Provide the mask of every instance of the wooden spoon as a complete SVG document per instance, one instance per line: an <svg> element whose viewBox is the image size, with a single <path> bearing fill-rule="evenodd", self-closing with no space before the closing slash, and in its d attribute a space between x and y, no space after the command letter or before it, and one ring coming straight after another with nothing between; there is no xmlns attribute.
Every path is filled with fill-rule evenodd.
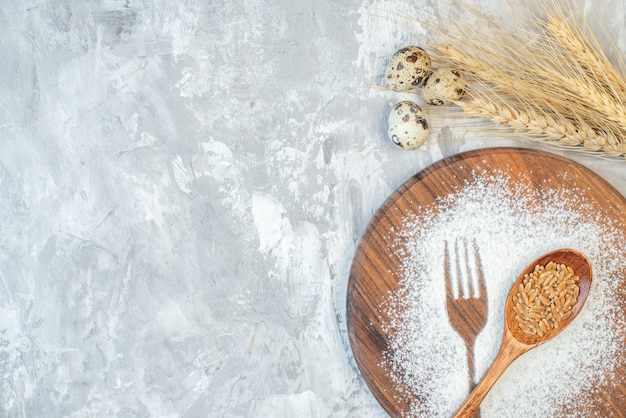
<svg viewBox="0 0 626 418"><path fill-rule="evenodd" d="M592 280L592 269L589 260L580 252L570 249L561 249L546 254L534 261L523 271L515 282L507 298L504 317L504 334L500 349L491 367L455 413L452 418L465 417L471 417L477 409L484 398L500 376L513 361L526 352L539 345L553 338L569 325L578 314L582 308L588 295ZM580 290L577 303L571 307L571 315L562 321L557 328L545 332L543 336L527 334L521 330L515 318L516 314L513 310L512 298L518 291L518 286L523 280L525 275L533 272L536 265L546 266L550 261L572 267L576 275L580 277L578 284Z"/></svg>

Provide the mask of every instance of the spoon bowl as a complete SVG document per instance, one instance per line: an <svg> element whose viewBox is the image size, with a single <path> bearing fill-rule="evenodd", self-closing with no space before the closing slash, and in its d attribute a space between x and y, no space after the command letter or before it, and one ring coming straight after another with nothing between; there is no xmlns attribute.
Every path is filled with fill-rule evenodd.
<svg viewBox="0 0 626 418"><path fill-rule="evenodd" d="M479 406L485 396L501 375L512 362L520 356L531 349L552 339L566 328L574 320L581 310L587 298L592 283L592 267L586 256L575 250L566 248L550 252L540 257L534 261L521 273L512 286L506 300L504 316L504 333L500 349L491 367L469 395L453 416L453 418L462 417L471 417ZM519 285L523 282L526 275L532 273L537 265L545 266L550 262L569 266L580 279L577 283L579 290L577 301L571 308L571 315L560 322L558 327L548 330L542 335L525 333L519 325L515 317L513 296L517 294Z"/></svg>
<svg viewBox="0 0 626 418"><path fill-rule="evenodd" d="M512 286L506 301L504 317L505 323L505 327L517 341L531 348L544 343L556 336L571 323L581 310L585 302L590 289L592 278L592 269L589 260L581 253L572 249L560 249L546 254L533 261L520 275ZM572 306L571 315L567 318L561 321L560 326L554 329L549 330L542 336L524 333L515 319L515 313L513 310L513 296L517 293L517 289L519 285L523 280L526 274L532 273L536 265L546 265L551 261L557 264L563 264L572 268L580 278L577 284L580 290L577 303Z"/></svg>

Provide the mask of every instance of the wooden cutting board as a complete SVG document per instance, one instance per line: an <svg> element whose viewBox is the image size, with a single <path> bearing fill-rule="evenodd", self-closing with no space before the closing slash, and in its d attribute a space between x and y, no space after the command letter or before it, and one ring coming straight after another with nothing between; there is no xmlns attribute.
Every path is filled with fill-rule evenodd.
<svg viewBox="0 0 626 418"><path fill-rule="evenodd" d="M357 364L365 381L373 394L385 410L392 416L403 416L409 411L411 402L421 402L407 394L407 390L394 381L382 355L390 349L390 337L385 330L390 319L383 306L390 292L396 292L399 287L397 279L401 261L392 249L397 247L396 233L403 228L403 217L420 212L420 208L433 206L438 199L462 189L475 170L484 171L506 169L514 184L517 180L527 183L532 193L533 188L538 190L549 185L556 187L561 184L566 188L575 187L588 204L580 208L584 215L602 213L606 219L626 219L626 199L606 181L585 167L568 159L549 153L526 149L510 148L492 148L463 153L439 161L411 178L389 197L374 215L357 246L349 276L347 296L347 322L351 347ZM626 362L622 361L617 366L618 386L598 388L600 395L597 402L583 415L608 416L624 416L626 409ZM626 305L626 296L622 293L622 299L617 301L617 310L623 310ZM626 234L626 222L618 222L613 226L620 228L622 234Z"/></svg>

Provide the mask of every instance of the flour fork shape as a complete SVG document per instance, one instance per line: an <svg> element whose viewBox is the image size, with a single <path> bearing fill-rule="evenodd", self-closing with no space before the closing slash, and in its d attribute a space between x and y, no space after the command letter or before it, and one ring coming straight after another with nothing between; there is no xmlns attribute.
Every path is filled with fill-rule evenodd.
<svg viewBox="0 0 626 418"><path fill-rule="evenodd" d="M479 379L475 375L475 360L474 351L476 338L483 329L487 321L488 309L487 294L484 273L477 244L475 240L470 243L465 239L456 239L453 251L455 261L453 266L451 262L451 255L448 240L444 244L444 270L446 290L446 303L449 320L452 327L461 337L464 341L466 346L469 375L469 391L471 392ZM480 417L478 410L473 417Z"/></svg>

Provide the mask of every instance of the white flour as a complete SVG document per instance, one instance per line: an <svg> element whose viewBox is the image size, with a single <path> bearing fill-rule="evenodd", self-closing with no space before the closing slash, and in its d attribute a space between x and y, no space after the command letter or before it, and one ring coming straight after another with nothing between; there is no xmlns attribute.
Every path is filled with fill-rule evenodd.
<svg viewBox="0 0 626 418"><path fill-rule="evenodd" d="M482 377L497 353L502 335L504 302L513 281L525 266L543 253L565 247L577 249L589 257L593 268L593 284L585 306L570 326L554 339L524 355L511 365L484 400L481 409L483 417L537 417L554 416L568 406L576 410L585 405L592 405L599 386L610 386L617 383L613 370L625 351L624 336L616 330L623 329L625 323L617 290L624 284L626 242L620 232L600 222L601 213L596 220L581 216L576 208L589 203L581 202L578 190L546 189L539 196L522 185L512 186L506 174L480 174L463 189L442 199L435 208L428 208L418 216L406 219L398 247L402 257L401 290L389 297L387 312L392 319L386 326L396 332L386 357L388 365L404 385L423 401L413 407L412 414L439 417L450 416L468 394L468 370L465 346L460 336L451 328L447 314L443 265L444 241L454 243L456 239L477 240L486 279L489 312L486 326L476 341L475 352L476 373ZM540 201L539 209L530 210L531 197Z"/></svg>

